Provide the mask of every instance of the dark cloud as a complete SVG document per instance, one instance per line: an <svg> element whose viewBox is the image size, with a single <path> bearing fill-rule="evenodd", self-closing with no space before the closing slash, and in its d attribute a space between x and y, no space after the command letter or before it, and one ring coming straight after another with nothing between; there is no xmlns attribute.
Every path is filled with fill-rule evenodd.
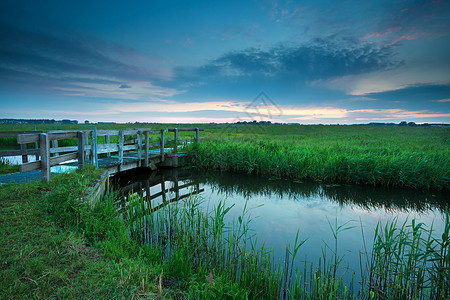
<svg viewBox="0 0 450 300"><path fill-rule="evenodd" d="M361 44L355 41L336 41L332 39L317 39L307 45L291 46L282 45L266 50L251 48L240 51L229 52L214 60L200 67L179 67L175 69L176 76L180 81L202 82L210 80L216 80L231 79L229 80L252 78L260 80L278 80L298 82L303 82L324 79L328 79L348 75L355 75L373 71L389 69L402 63L393 59L392 47L386 47L378 48L370 44Z"/></svg>
<svg viewBox="0 0 450 300"><path fill-rule="evenodd" d="M131 86L125 84L121 84L123 85L119 86L119 88L124 89L131 88Z"/></svg>
<svg viewBox="0 0 450 300"><path fill-rule="evenodd" d="M152 76L143 69L125 63L113 58L101 42L95 45L95 40L77 35L61 35L24 29L0 22L0 67L3 71L0 76L6 76L8 80L16 80L20 81L22 76L38 79L46 78L50 81L66 82L79 79L79 82L92 82L103 83L114 78L125 78L129 80L138 79L148 79ZM15 78L14 73L23 75Z"/></svg>
<svg viewBox="0 0 450 300"><path fill-rule="evenodd" d="M415 86L411 86L401 89L383 92L366 94L365 97L373 98L378 100L391 101L404 101L410 103L415 102L422 103L425 105L430 105L430 101L434 101L444 99L450 99L450 85L417 85Z"/></svg>

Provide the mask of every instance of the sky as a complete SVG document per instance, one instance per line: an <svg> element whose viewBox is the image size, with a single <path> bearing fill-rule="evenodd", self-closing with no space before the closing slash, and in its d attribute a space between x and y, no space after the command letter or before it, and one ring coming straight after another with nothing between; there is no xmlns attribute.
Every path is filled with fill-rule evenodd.
<svg viewBox="0 0 450 300"><path fill-rule="evenodd" d="M334 0L298 1L170 1L83 1L28 1L17 0L0 2L0 118L49 119L69 119L94 122L143 122L186 123L256 121L310 124L354 124L375 122L398 123L402 121L421 123L450 123L450 1L338 1Z"/></svg>

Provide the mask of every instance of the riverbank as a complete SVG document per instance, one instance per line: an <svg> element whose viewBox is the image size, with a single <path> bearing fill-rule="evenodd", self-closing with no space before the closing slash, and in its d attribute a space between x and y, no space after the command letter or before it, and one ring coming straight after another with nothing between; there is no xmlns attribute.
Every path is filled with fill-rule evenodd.
<svg viewBox="0 0 450 300"><path fill-rule="evenodd" d="M143 256L144 248L138 246L130 240L112 211L112 202L114 198L110 196L103 199L94 210L79 202L95 182L99 174L96 170L88 169L81 173L64 174L56 176L49 185L38 182L32 182L24 184L10 184L0 187L0 214L1 218L0 235L0 255L2 263L0 269L0 298L134 298L149 297L153 299L173 295L173 292L162 289L158 280L162 270L162 264L152 264Z"/></svg>
<svg viewBox="0 0 450 300"><path fill-rule="evenodd" d="M0 271L0 298L83 298L218 299L261 299L282 297L286 291L286 297L300 298L344 296L348 298L358 298L351 291L352 287L334 275L339 265L324 257L322 265L312 266L308 276L302 278L307 270L292 273L291 264L303 241L299 240L286 250L286 266L273 265L271 250L263 247L247 251L238 241L253 245L253 241L246 236L250 229L245 217L245 209L234 225L237 231L231 231L222 219L229 209L224 203L207 213L198 208L198 199L187 199L181 206L169 205L155 212L135 197L130 200L125 211L119 211L115 196L109 193L93 208L82 201L97 182L101 171L89 168L83 171L55 176L50 184L35 182L24 184L10 184L0 187L0 212L1 218L0 237L2 265ZM431 233L419 224L380 224L374 248L366 253L368 265L363 266L371 276L364 279L362 297L370 296L375 299L382 299L384 295L409 295L420 298L426 295L448 296L448 249L450 245L449 233L450 223L447 215L446 229L441 239L432 238ZM142 243L142 233L151 228L153 243ZM421 277L407 271L417 268L421 270ZM343 228L334 226L336 237ZM398 250L402 252L400 256L391 255ZM386 269L386 264L396 268ZM413 282L414 289L408 289Z"/></svg>

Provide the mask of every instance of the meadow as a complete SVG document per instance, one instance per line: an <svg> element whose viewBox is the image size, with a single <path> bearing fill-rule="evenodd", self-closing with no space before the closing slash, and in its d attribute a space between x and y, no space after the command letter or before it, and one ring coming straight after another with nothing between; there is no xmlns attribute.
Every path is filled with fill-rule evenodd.
<svg viewBox="0 0 450 300"><path fill-rule="evenodd" d="M307 178L330 183L348 183L378 186L438 190L450 190L450 128L408 127L332 126L290 126L228 125L230 126L208 128L208 139L198 145L198 164L203 167L216 170L226 170L288 178Z"/></svg>
<svg viewBox="0 0 450 300"><path fill-rule="evenodd" d="M200 134L206 140L189 149L198 151L197 165L204 168L216 170L223 170L288 178L304 178L333 183L347 183L391 187L400 187L446 191L450 189L450 127L390 126L284 125L188 124L104 124L96 126L98 130L105 129L146 128L158 129L165 128L191 128L200 127L206 130ZM39 125L37 130L84 130L93 129L94 125ZM1 125L0 130L33 130L33 125ZM0 142L5 147L17 147L16 140L12 138L3 138ZM75 141L62 141L61 146L75 143ZM180 139L190 134L182 132Z"/></svg>

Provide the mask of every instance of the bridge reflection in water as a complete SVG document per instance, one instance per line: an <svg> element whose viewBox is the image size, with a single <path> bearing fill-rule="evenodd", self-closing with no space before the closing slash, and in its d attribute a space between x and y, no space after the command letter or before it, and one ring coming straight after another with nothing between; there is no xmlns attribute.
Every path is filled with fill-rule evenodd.
<svg viewBox="0 0 450 300"><path fill-rule="evenodd" d="M126 207L131 197L139 197L143 203L148 213L152 213L169 204L189 197L204 192L200 187L200 183L192 179L187 172L179 172L178 169L172 169L161 172L153 171L149 176L148 169L136 170L129 172L123 172L113 177L113 185L120 193L120 197L122 200L122 207Z"/></svg>

